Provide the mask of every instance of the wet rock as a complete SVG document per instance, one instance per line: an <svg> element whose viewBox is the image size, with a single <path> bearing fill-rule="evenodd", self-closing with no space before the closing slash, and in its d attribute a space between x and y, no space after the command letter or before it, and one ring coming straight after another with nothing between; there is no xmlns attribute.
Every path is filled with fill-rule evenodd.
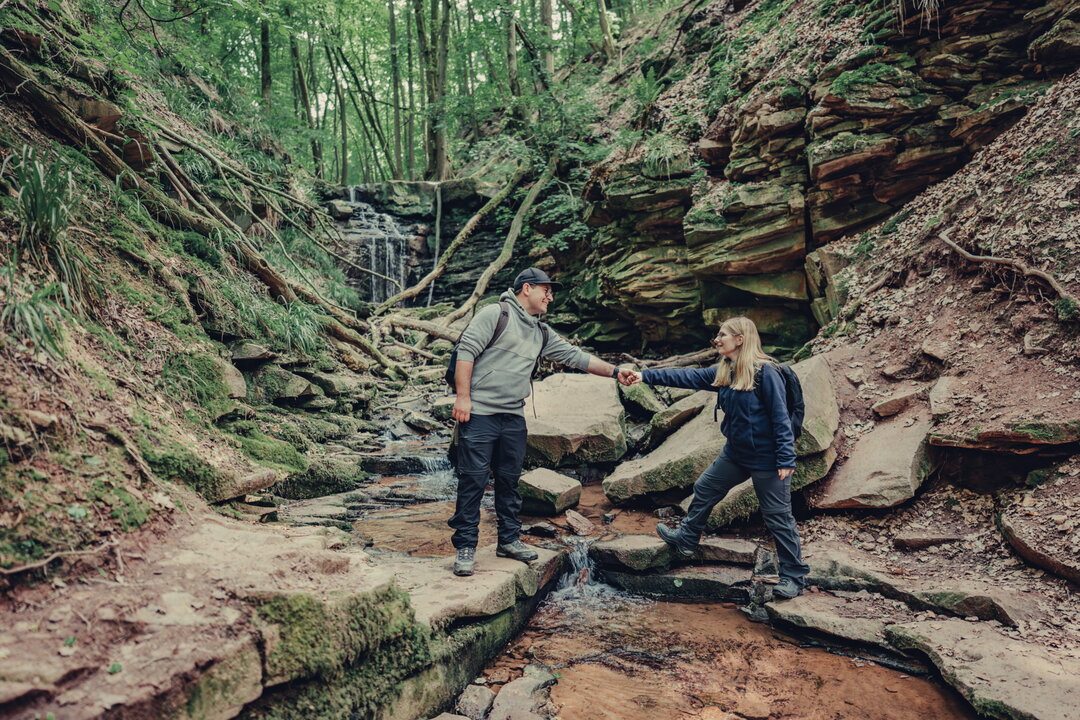
<svg viewBox="0 0 1080 720"><path fill-rule="evenodd" d="M895 547L905 550L918 550L939 545L954 543L963 540L961 536L953 534L934 533L930 531L919 532L913 531L900 534L893 537L892 542Z"/></svg>
<svg viewBox="0 0 1080 720"><path fill-rule="evenodd" d="M336 397L362 398L368 401L374 394L370 385L370 381L357 375L349 373L331 373L301 372L297 373L306 377L313 383L321 388L327 396Z"/></svg>
<svg viewBox="0 0 1080 720"><path fill-rule="evenodd" d="M431 417L416 411L409 411L404 415L403 422L407 425L423 434L445 429L443 424Z"/></svg>
<svg viewBox="0 0 1080 720"><path fill-rule="evenodd" d="M724 441L717 424L713 422L712 411L703 411L669 438L659 447L644 457L621 464L603 481L604 494L614 503L619 504L635 498L670 489L690 487L701 472L705 470L723 448Z"/></svg>
<svg viewBox="0 0 1080 720"><path fill-rule="evenodd" d="M567 510L565 514L565 520L572 530L579 536L589 536L597 531L595 524L579 513L573 510Z"/></svg>
<svg viewBox="0 0 1080 720"><path fill-rule="evenodd" d="M806 410L802 434L795 444L796 453L799 458L820 453L831 446L839 425L839 406L832 383L833 371L826 357L819 355L800 362L792 366L802 386Z"/></svg>
<svg viewBox="0 0 1080 720"><path fill-rule="evenodd" d="M562 373L553 375L535 384L533 396L528 400L524 410L528 428L527 461L538 465L557 467L561 465L617 461L627 451L627 441L623 425L624 412L614 381L590 375Z"/></svg>
<svg viewBox="0 0 1080 720"><path fill-rule="evenodd" d="M890 626L886 632L889 642L903 650L916 650L925 654L941 673L943 679L958 690L980 715L1005 720L1020 718L1038 718L1042 720L1069 720L1080 705L1080 670L1075 663L1066 663L1043 647L1013 639L988 626L968 623L961 620L908 623Z"/></svg>
<svg viewBox="0 0 1080 720"><path fill-rule="evenodd" d="M456 703L456 710L471 720L483 720L491 709L496 697L494 691L486 687L473 684L467 687L459 697Z"/></svg>
<svg viewBox="0 0 1080 720"><path fill-rule="evenodd" d="M933 468L925 439L933 424L926 411L916 411L878 424L868 433L860 437L846 462L835 471L826 483L811 496L810 503L814 508L875 508L892 507L911 499Z"/></svg>
<svg viewBox="0 0 1080 720"><path fill-rule="evenodd" d="M883 646L886 623L877 619L853 617L847 607L847 601L824 593L818 594L807 594L788 600L767 603L765 607L771 620L784 622L797 627L813 629L849 641Z"/></svg>
<svg viewBox="0 0 1080 720"><path fill-rule="evenodd" d="M713 510L707 523L707 529L714 532L725 527L735 520L748 517L759 509L759 502L750 479L731 489L728 494ZM832 466L837 456L836 450L831 447L824 452L817 455L800 458L792 478L792 492L796 491L824 477ZM688 510L692 497L681 502L684 511Z"/></svg>
<svg viewBox="0 0 1080 720"><path fill-rule="evenodd" d="M611 584L630 592L666 597L691 597L738 602L749 601L752 576L750 568L724 565L697 567L683 567L661 572L643 574L623 572L609 569L604 571L604 577Z"/></svg>
<svg viewBox="0 0 1080 720"><path fill-rule="evenodd" d="M547 693L543 691L556 683L556 677L547 670L531 664L526 669L523 676L504 685L496 695L487 720L542 720L537 711L547 702Z"/></svg>
<svg viewBox="0 0 1080 720"><path fill-rule="evenodd" d="M545 468L539 468L525 474L520 478L518 488L523 500L523 513L535 515L556 515L579 503L582 484L577 480Z"/></svg>
<svg viewBox="0 0 1080 720"><path fill-rule="evenodd" d="M331 200L324 205L329 214L336 220L346 220L352 216L354 210L354 206L342 200Z"/></svg>
<svg viewBox="0 0 1080 720"><path fill-rule="evenodd" d="M626 535L612 540L595 542L590 549L590 553L598 564L607 567L621 568L637 572L666 567L672 563L672 553L668 544L656 536L640 535Z"/></svg>

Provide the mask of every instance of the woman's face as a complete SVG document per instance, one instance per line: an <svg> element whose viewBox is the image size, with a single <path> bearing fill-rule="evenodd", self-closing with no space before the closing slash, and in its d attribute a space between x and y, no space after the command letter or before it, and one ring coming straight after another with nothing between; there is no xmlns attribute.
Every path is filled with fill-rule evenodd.
<svg viewBox="0 0 1080 720"><path fill-rule="evenodd" d="M721 328L712 342L713 344L725 358L732 359L737 355L744 339L742 335L735 335L725 328Z"/></svg>

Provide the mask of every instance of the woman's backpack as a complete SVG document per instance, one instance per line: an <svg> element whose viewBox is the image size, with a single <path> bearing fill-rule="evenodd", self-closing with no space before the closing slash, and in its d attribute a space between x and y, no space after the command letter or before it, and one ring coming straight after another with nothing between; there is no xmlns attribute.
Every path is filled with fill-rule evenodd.
<svg viewBox="0 0 1080 720"><path fill-rule="evenodd" d="M805 411L805 404L800 380L790 365L777 363L773 365L779 373L784 385L786 406L789 417L794 440L798 440L802 433ZM760 394L762 384L759 380L756 384L756 389ZM759 393L759 399L764 405L764 399Z"/></svg>

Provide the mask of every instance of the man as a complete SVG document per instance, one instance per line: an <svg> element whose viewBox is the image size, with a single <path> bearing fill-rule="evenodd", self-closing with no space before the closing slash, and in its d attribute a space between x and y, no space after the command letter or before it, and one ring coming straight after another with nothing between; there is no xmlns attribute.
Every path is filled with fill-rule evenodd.
<svg viewBox="0 0 1080 720"><path fill-rule="evenodd" d="M455 379L456 399L452 415L458 423L458 485L456 511L447 524L454 529L452 542L457 551L453 574L465 577L474 573L481 500L490 475L494 474L495 504L498 526L497 556L528 562L538 558L537 553L519 539L521 499L517 488L525 455L527 432L523 408L531 390L531 378L537 358L542 355L561 364L597 375L617 378L620 369L577 348L548 328L543 329L536 316L545 313L559 284L538 268L527 268L516 277L512 288L501 295L500 300L479 311L459 339ZM504 304L510 307L504 329L492 343Z"/></svg>

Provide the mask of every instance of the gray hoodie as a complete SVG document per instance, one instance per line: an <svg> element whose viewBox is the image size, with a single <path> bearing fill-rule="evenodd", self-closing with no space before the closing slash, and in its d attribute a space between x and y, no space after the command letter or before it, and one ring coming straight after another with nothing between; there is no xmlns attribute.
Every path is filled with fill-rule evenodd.
<svg viewBox="0 0 1080 720"><path fill-rule="evenodd" d="M561 364L580 370L586 370L589 363L589 354L572 345L549 328L547 344L543 344L543 335L537 318L528 314L510 289L500 295L500 301L508 303L510 308L507 324L502 334L492 346L484 349L493 336L501 310L499 303L490 304L477 313L460 338L458 349L458 361L474 362L471 386L472 413L480 415L489 415L499 413L524 414L522 409L531 391L530 379L537 357L541 355Z"/></svg>

